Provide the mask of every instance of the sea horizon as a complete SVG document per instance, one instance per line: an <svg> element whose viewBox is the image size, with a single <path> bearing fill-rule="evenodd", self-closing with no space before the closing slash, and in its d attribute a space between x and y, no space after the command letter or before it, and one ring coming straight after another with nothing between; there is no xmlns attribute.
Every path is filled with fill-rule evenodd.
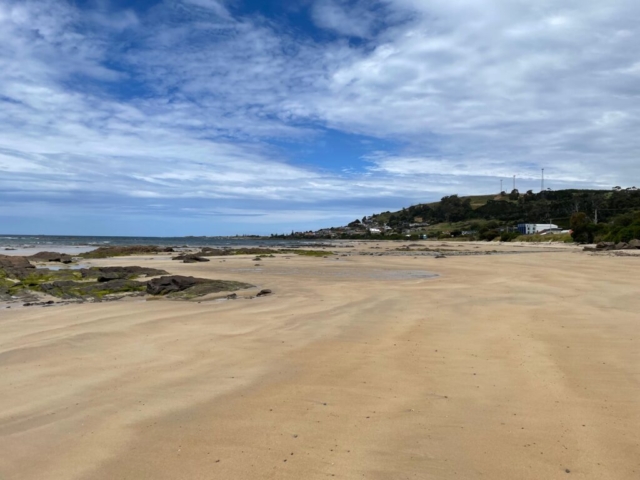
<svg viewBox="0 0 640 480"><path fill-rule="evenodd" d="M172 236L168 237L150 236L106 236L84 235L36 235L14 234L0 234L0 249L5 248L53 247L58 246L90 246L94 247L105 246L148 245L179 247L232 246L254 245L258 242L266 242L271 245L279 245L321 243L322 240L307 239L303 240L266 237L256 235L234 236Z"/></svg>

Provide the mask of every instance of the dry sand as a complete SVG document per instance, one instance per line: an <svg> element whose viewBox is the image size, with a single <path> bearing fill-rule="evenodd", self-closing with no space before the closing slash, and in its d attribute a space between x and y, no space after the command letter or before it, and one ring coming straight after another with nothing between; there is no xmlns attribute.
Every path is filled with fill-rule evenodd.
<svg viewBox="0 0 640 480"><path fill-rule="evenodd" d="M166 257L113 259L91 262L95 265L136 265L163 268L175 273L244 281L275 291L272 296L248 300L188 302L136 300L50 307L0 309L0 480L57 479L455 479L640 479L640 257L594 256L570 248L530 247L537 253L436 258L356 256L323 259L294 256L265 259L257 268L251 258L232 257L195 265L177 264ZM376 252L391 248L390 243L355 245ZM480 249L527 249L484 244Z"/></svg>

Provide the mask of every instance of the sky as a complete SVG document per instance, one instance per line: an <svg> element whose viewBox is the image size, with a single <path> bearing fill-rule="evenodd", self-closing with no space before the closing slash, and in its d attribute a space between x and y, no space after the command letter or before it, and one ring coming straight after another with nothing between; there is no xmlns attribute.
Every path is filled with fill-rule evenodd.
<svg viewBox="0 0 640 480"><path fill-rule="evenodd" d="M270 234L342 225L362 216L438 199L445 195L498 193L501 178L509 191L515 174L518 189L539 191L541 168L545 168L546 188L602 188L640 186L640 3L635 0L141 0L0 0L0 233L149 236Z"/></svg>

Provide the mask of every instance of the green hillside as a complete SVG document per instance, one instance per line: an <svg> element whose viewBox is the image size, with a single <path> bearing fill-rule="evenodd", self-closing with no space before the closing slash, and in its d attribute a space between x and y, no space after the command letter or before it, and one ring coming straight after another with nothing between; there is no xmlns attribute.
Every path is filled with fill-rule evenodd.
<svg viewBox="0 0 640 480"><path fill-rule="evenodd" d="M537 193L529 192L522 194L514 192L508 195L459 196L455 195L443 197L439 202L414 205L395 212L385 212L372 216L373 221L387 224L392 227L396 225L407 225L421 221L430 224L446 222L451 223L473 220L495 220L500 222L513 224L529 222L534 223L567 223L573 213L582 212L599 222L606 222L614 217L640 208L640 190L615 190L562 190Z"/></svg>
<svg viewBox="0 0 640 480"><path fill-rule="evenodd" d="M522 223L553 223L564 229L573 228L572 221L579 212L582 216L582 222L591 225L587 229L591 232L584 238L590 240L595 238L616 240L625 237L637 238L633 230L640 208L640 190L633 189L597 190L582 190L572 189L534 193L530 191L523 194L513 190L510 194L471 196L446 196L437 202L414 205L395 212L385 212L374 215L367 220L368 225L385 225L391 228L391 232L397 234L409 231L443 234L447 235L452 231L456 236L465 231L490 231L494 234ZM623 230L628 233L619 234Z"/></svg>

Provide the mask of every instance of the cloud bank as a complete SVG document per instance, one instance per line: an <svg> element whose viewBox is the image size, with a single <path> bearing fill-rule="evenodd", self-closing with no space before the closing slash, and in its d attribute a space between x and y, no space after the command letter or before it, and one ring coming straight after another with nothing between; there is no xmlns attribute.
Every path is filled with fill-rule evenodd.
<svg viewBox="0 0 640 480"><path fill-rule="evenodd" d="M534 2L446 0L312 1L296 11L249 10L241 0L164 0L135 11L107 2L82 7L64 0L0 0L0 189L0 232L55 233L132 234L201 234L264 233L324 225L449 194L485 193L498 190L499 179L518 175L520 188L536 188L542 166L554 188L640 184L640 106L639 3L630 1L544 1ZM357 155L324 156L320 145L331 145L336 135L348 136L361 146Z"/></svg>

